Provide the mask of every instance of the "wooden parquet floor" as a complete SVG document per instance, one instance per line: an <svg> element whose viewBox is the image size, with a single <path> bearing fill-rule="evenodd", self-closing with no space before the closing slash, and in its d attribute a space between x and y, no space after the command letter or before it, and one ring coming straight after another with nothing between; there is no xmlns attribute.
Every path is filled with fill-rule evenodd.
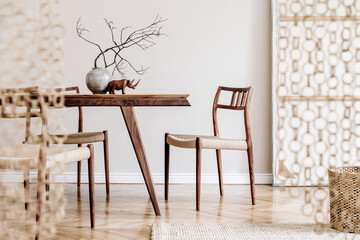
<svg viewBox="0 0 360 240"><path fill-rule="evenodd" d="M178 223L216 222L227 223L254 223L258 222L267 223L314 223L313 217L304 216L301 211L304 201L300 194L302 188L292 188L292 192L299 192L301 197L294 198L289 195L288 190L283 191L279 188L274 188L269 185L256 185L256 196L257 202L256 206L251 206L250 193L250 187L246 185L224 185L224 197L219 196L218 185L202 185L201 212L196 212L195 207L195 184L170 185L169 201L165 203L163 185L155 185L162 215L158 217L155 215L144 184L112 184L110 197L106 199L105 184L96 184L96 214L95 229L90 228L88 196L88 184L83 184L79 193L75 184L65 184L65 194L67 198L66 215L62 222L58 224L55 239L99 239L103 240L112 239L150 239L150 225L157 222Z"/></svg>

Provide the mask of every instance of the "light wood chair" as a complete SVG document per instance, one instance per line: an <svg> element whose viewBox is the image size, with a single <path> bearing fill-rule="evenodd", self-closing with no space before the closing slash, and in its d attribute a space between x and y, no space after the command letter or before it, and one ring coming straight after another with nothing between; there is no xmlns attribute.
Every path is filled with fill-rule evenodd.
<svg viewBox="0 0 360 240"><path fill-rule="evenodd" d="M41 135L39 144L29 144L25 143L15 146L0 149L0 169L11 170L18 170L26 172L33 169L38 170L37 181L37 196L36 219L38 226L35 239L40 239L41 235L41 230L42 216L44 212L45 191L45 186L46 182L45 175L49 169L58 167L69 163L78 162L84 160L88 160L89 194L91 229L95 224L94 180L94 163L93 144L86 147L69 148L63 149L49 147L49 140L47 124L47 111L49 103L50 95L46 96L32 88L26 88L24 89L0 89L0 118L26 118L26 126L31 122L27 119L36 118L41 118ZM29 200L29 184L24 186L25 194L25 201ZM28 132L27 126L27 137L31 139L32 135ZM52 100L58 100L55 96ZM37 111L30 111L35 108ZM25 202L25 207L27 210L27 206Z"/></svg>
<svg viewBox="0 0 360 240"><path fill-rule="evenodd" d="M220 191L220 195L223 195L222 166L221 149L228 150L236 150L247 151L250 178L251 194L252 204L255 205L255 192L254 179L253 158L252 141L250 129L249 114L249 110L252 91L252 87L244 88L232 88L219 86L216 93L213 105L213 120L214 136L191 135L177 134L173 134L165 133L165 200L168 200L169 178L169 167L170 145L182 148L192 148L196 149L196 209L200 210L200 198L201 176L201 167L202 149L216 149L218 172ZM238 139L227 139L219 137L219 131L217 119L217 112L218 108L232 110L240 110L244 111L244 117L246 137L244 140ZM218 104L221 91L228 91L232 92L232 97L229 105Z"/></svg>
<svg viewBox="0 0 360 240"><path fill-rule="evenodd" d="M104 156L105 173L106 189L106 194L109 195L110 191L109 168L109 160L108 137L108 131L96 132L83 132L83 113L82 108L80 105L78 108L79 115L78 113L78 133L71 133L66 135L66 138L63 144L77 144L80 148L84 144L94 143L99 142L103 142ZM42 88L41 91L49 93L53 92L60 93L65 93L69 92L74 91L78 94L80 93L78 86L72 86L74 87L60 88L48 89ZM81 162L77 162L77 186L80 187L81 181ZM51 140L64 137L62 135L56 135L50 134L50 143L55 142Z"/></svg>

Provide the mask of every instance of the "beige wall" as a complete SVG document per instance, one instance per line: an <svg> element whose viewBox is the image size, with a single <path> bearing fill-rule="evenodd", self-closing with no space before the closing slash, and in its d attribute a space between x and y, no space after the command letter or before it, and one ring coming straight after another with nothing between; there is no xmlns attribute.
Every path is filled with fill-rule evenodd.
<svg viewBox="0 0 360 240"><path fill-rule="evenodd" d="M65 63L66 85L78 85L83 93L89 93L85 85L85 75L92 68L93 60L98 53L97 49L77 37L75 27L77 19L82 16L83 23L90 31L88 37L99 43L110 44L110 34L102 18L112 20L118 28L129 25L136 29L150 23L158 13L168 19L163 30L169 36L157 39L158 44L146 52L139 49L129 52L129 59L138 65L150 66L148 72L141 77L141 82L136 90L128 90L128 94L179 93L189 93L190 107L181 107L135 108L151 170L159 178L163 172L164 132L212 134L211 107L214 94L218 85L238 87L252 85L254 89L251 110L251 124L254 142L255 173L269 177L271 173L271 11L269 0L185 0L181 1L157 0L148 1L142 0L122 1L114 0L92 1L86 0L63 0L64 20L66 35L64 44L66 56ZM114 182L118 180L115 176L138 176L140 172L120 111L116 108L87 108L84 115L85 121L84 130L89 131L109 130L110 140L110 167ZM171 172L178 174L180 181L187 176L191 178L195 170L195 151L173 148L171 152ZM246 153L231 151L223 151L223 172L233 177L248 173ZM220 128L222 136L233 137L244 136L242 115L237 112L220 112ZM206 150L203 156L203 173L213 177L216 172L216 161L214 151ZM100 177L103 172L102 144L96 144L96 171ZM74 131L77 123L68 119L67 123L68 129ZM75 166L67 167L66 172L75 172ZM133 74L129 74L129 78L140 78Z"/></svg>

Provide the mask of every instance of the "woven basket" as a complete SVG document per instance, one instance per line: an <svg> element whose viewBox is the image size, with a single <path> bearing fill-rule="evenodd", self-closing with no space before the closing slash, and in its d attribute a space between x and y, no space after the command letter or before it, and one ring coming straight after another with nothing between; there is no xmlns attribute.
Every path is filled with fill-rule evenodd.
<svg viewBox="0 0 360 240"><path fill-rule="evenodd" d="M328 170L329 178L330 207L330 226L338 231L356 233L360 233L360 167L341 167L337 168L332 168Z"/></svg>

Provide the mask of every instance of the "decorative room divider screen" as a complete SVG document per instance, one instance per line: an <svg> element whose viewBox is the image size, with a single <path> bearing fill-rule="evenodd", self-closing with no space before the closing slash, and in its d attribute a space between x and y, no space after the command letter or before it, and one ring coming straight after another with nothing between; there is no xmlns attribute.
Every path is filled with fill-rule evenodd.
<svg viewBox="0 0 360 240"><path fill-rule="evenodd" d="M63 61L64 55L62 41L64 34L64 29L62 18L61 0L0 0L0 88L13 88L7 91L2 90L2 115L0 121L0 150L3 162L7 159L3 156L9 154L9 148L22 143L26 137L33 137L40 133L43 118L31 119L31 133L25 131L30 124L30 118L11 120L5 118L4 112L9 111L12 117L19 114L19 107L20 103L24 104L30 99L18 97L26 91L20 87L38 86L46 88L63 87L64 83ZM24 170L24 180L22 171L19 172L0 170L0 239L34 239L36 235L48 240L55 232L55 225L64 214L65 204L65 198L62 184L52 184L46 195L49 200L43 201L42 208L38 208L38 202L45 189L41 190L38 198L33 186L28 188L30 180L36 184L37 178L32 177ZM64 115L58 111L48 111L47 118L49 119L48 128L50 132L63 132L65 127L62 120ZM45 181L46 185L55 181L55 175L61 174L62 167L53 171L50 178ZM18 150L15 155L19 158L24 157L23 161L32 156L33 152L24 155ZM28 106L37 106L41 98L34 98ZM60 107L62 97L58 96L56 106ZM20 180L26 182L26 189L22 183L14 182ZM4 99L11 99L10 104L5 104ZM42 217L38 218L39 211L43 212ZM9 176L20 176L19 180ZM11 169L15 169L14 163Z"/></svg>
<svg viewBox="0 0 360 240"><path fill-rule="evenodd" d="M360 164L360 1L350 0L273 0L273 95L273 161L274 185L316 185L327 182L327 170L329 166L338 166ZM293 179L285 178L293 175Z"/></svg>

